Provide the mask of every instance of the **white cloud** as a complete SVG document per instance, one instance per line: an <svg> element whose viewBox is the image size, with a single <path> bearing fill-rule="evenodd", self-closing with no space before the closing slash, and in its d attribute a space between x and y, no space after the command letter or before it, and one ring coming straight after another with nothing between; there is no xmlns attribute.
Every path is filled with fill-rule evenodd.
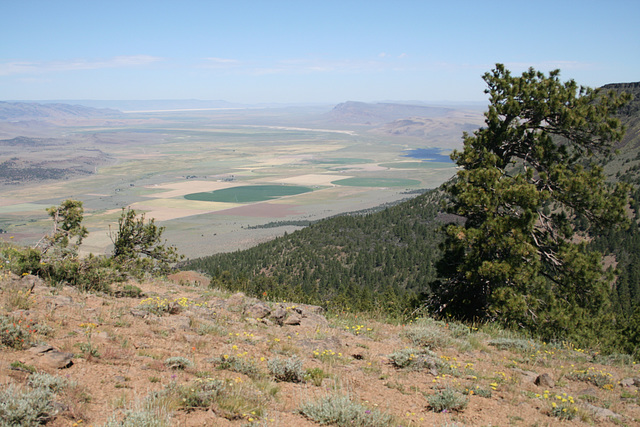
<svg viewBox="0 0 640 427"><path fill-rule="evenodd" d="M64 61L34 62L24 61L17 61L4 63L0 63L0 76L4 75L29 74L42 74L52 72L82 70L90 70L110 68L124 68L145 66L162 60L162 58L146 55L129 55L125 56L119 56L103 60L93 60L79 59Z"/></svg>
<svg viewBox="0 0 640 427"><path fill-rule="evenodd" d="M32 72L36 69L37 65L35 63L27 62L10 62L6 63L0 64L0 75L27 74Z"/></svg>

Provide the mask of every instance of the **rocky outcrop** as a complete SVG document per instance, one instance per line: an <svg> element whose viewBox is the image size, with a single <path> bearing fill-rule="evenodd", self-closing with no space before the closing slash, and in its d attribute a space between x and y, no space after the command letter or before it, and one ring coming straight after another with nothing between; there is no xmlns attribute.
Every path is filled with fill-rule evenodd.
<svg viewBox="0 0 640 427"><path fill-rule="evenodd" d="M328 320L323 316L324 310L322 307L302 304L288 305L282 303L276 304L270 306L263 302L250 302L244 308L243 312L245 317L255 319L262 320L263 323L272 322L278 325L301 326L315 328L328 326Z"/></svg>
<svg viewBox="0 0 640 427"><path fill-rule="evenodd" d="M38 365L54 369L62 369L67 368L73 365L73 360L74 353L62 352L49 345L44 345L37 346L27 350L36 357L35 361Z"/></svg>

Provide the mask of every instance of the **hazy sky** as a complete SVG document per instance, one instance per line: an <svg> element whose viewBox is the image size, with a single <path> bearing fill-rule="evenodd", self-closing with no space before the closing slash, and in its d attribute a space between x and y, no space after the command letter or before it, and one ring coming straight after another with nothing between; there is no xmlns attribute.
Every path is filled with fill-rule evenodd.
<svg viewBox="0 0 640 427"><path fill-rule="evenodd" d="M485 99L482 75L499 61L518 74L530 66L545 71L560 67L562 80L575 79L578 83L594 87L608 83L640 81L640 0L517 1L341 0L253 0L198 1L88 0L0 0L0 100L86 99L204 99L248 103L271 102L326 102L391 100L456 101Z"/></svg>

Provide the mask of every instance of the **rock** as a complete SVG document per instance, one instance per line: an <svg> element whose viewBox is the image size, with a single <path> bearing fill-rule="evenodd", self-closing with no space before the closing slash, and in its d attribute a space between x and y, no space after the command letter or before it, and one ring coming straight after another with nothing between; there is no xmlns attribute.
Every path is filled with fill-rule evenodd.
<svg viewBox="0 0 640 427"><path fill-rule="evenodd" d="M36 355L41 355L47 352L55 350L55 348L49 345L46 344L33 347L27 350L29 352Z"/></svg>
<svg viewBox="0 0 640 427"><path fill-rule="evenodd" d="M261 318L263 319L259 319L259 322L267 326L273 326L274 324L275 323L266 318Z"/></svg>
<svg viewBox="0 0 640 427"><path fill-rule="evenodd" d="M54 296L48 296L44 297L48 309L55 309L61 307L69 306L73 304L73 299L69 296L58 295Z"/></svg>
<svg viewBox="0 0 640 427"><path fill-rule="evenodd" d="M44 280L39 277L34 275L29 274L24 276L20 279L20 283L23 288L28 289L32 291L37 286L45 286L46 284Z"/></svg>
<svg viewBox="0 0 640 427"><path fill-rule="evenodd" d="M244 316L255 319L260 319L268 317L271 312L270 308L266 304L262 303L255 303L257 304L248 305L244 310Z"/></svg>
<svg viewBox="0 0 640 427"><path fill-rule="evenodd" d="M625 378L620 381L620 384L625 387L630 387L635 385L635 381L637 381L633 378Z"/></svg>
<svg viewBox="0 0 640 427"><path fill-rule="evenodd" d="M304 327L315 328L324 327L328 326L328 322L324 316L318 313L324 312L323 307L308 305L298 305L285 307L279 304L270 314L270 318L279 325L299 325Z"/></svg>
<svg viewBox="0 0 640 427"><path fill-rule="evenodd" d="M591 411L594 415L595 416L599 418L613 418L618 419L622 417L618 414L608 409L599 407L586 403L582 405L587 409Z"/></svg>
<svg viewBox="0 0 640 427"><path fill-rule="evenodd" d="M302 317L300 314L296 313L292 313L285 319L283 323L287 325L300 325L301 321L302 321Z"/></svg>
<svg viewBox="0 0 640 427"><path fill-rule="evenodd" d="M540 375L535 379L534 384L540 387L549 388L553 388L555 387L555 383L549 374L545 373L541 375Z"/></svg>
<svg viewBox="0 0 640 427"><path fill-rule="evenodd" d="M325 311L326 310L322 307L313 305L301 304L297 304L296 307L305 313L311 313L320 315L324 315Z"/></svg>
<svg viewBox="0 0 640 427"><path fill-rule="evenodd" d="M287 314L286 310L281 306L278 306L275 310L271 312L270 318L278 325L282 325Z"/></svg>
<svg viewBox="0 0 640 427"><path fill-rule="evenodd" d="M172 315L174 315L180 313L183 307L176 301L174 301L169 304L167 312Z"/></svg>
<svg viewBox="0 0 640 427"><path fill-rule="evenodd" d="M304 327L317 328L326 327L330 326L327 320L324 316L318 314L310 313L305 313L302 318L300 325Z"/></svg>
<svg viewBox="0 0 640 427"><path fill-rule="evenodd" d="M73 353L59 352L61 351L53 350L47 352L42 355L41 363L49 367L57 369L62 369L67 368L73 365L72 359L74 355Z"/></svg>
<svg viewBox="0 0 640 427"><path fill-rule="evenodd" d="M538 373L531 371L526 371L519 368L514 368L513 371L523 376L523 381L527 383L535 383L539 375Z"/></svg>
<svg viewBox="0 0 640 427"><path fill-rule="evenodd" d="M73 364L72 359L74 355L73 353L60 352L53 347L45 344L28 349L27 351L37 356L39 356L38 363L52 368L61 369L69 367Z"/></svg>

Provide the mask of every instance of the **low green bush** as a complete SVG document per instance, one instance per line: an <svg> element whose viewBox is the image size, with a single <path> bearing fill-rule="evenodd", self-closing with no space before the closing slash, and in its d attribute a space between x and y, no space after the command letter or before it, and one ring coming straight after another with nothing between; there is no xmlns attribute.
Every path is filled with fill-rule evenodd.
<svg viewBox="0 0 640 427"><path fill-rule="evenodd" d="M324 379L330 376L320 368L310 368L305 371L304 380L306 382L312 382L316 386L321 386Z"/></svg>
<svg viewBox="0 0 640 427"><path fill-rule="evenodd" d="M421 318L408 328L405 335L409 338L414 345L427 348L428 349L434 349L446 347L452 344L453 340L452 335L445 329L446 323L429 318Z"/></svg>
<svg viewBox="0 0 640 427"><path fill-rule="evenodd" d="M171 427L170 408L172 405L169 399L161 392L151 392L143 401L138 401L124 412L121 416L113 414L103 427Z"/></svg>
<svg viewBox="0 0 640 427"><path fill-rule="evenodd" d="M269 370L276 380L286 382L291 382L295 383L302 382L304 379L305 373L302 366L302 361L297 356L293 356L287 359L274 358L269 360L267 365Z"/></svg>
<svg viewBox="0 0 640 427"><path fill-rule="evenodd" d="M393 366L399 369L419 370L426 369L433 369L438 367L440 361L435 353L428 350L423 350L412 348L406 348L395 352L388 356L390 361Z"/></svg>
<svg viewBox="0 0 640 427"><path fill-rule="evenodd" d="M463 411L466 407L468 403L468 398L453 389L447 388L442 390L427 398L429 407L435 412L452 411Z"/></svg>
<svg viewBox="0 0 640 427"><path fill-rule="evenodd" d="M36 372L31 374L28 378L28 382L29 386L35 389L38 388L49 390L50 392L57 393L61 391L70 386L75 386L75 384L66 378L49 374L44 372L40 373Z"/></svg>
<svg viewBox="0 0 640 427"><path fill-rule="evenodd" d="M21 350L30 346L32 337L28 329L23 328L20 323L21 322L14 319L0 314L0 344L17 350Z"/></svg>
<svg viewBox="0 0 640 427"><path fill-rule="evenodd" d="M130 410L126 411L122 420L118 420L112 417L103 427L167 427L171 425L167 417L159 418L155 413L144 410Z"/></svg>
<svg viewBox="0 0 640 427"><path fill-rule="evenodd" d="M5 426L32 426L41 425L52 419L55 414L53 402L53 393L46 388L37 388L29 390L22 389L12 384L0 391L0 425Z"/></svg>
<svg viewBox="0 0 640 427"><path fill-rule="evenodd" d="M315 402L307 402L301 405L299 412L308 418L320 424L335 425L341 427L386 427L395 424L394 419L391 415L383 413L376 409L370 409L358 403L352 402L347 395L328 395Z"/></svg>
<svg viewBox="0 0 640 427"><path fill-rule="evenodd" d="M0 245L0 263L2 263L2 268L12 272L17 275L30 274L35 274L39 271L41 264L41 252L35 249L17 246L4 243Z"/></svg>
<svg viewBox="0 0 640 427"><path fill-rule="evenodd" d="M244 374L252 378L260 378L261 373L257 365L252 360L242 357L224 354L210 361L215 364L218 369L227 370Z"/></svg>

